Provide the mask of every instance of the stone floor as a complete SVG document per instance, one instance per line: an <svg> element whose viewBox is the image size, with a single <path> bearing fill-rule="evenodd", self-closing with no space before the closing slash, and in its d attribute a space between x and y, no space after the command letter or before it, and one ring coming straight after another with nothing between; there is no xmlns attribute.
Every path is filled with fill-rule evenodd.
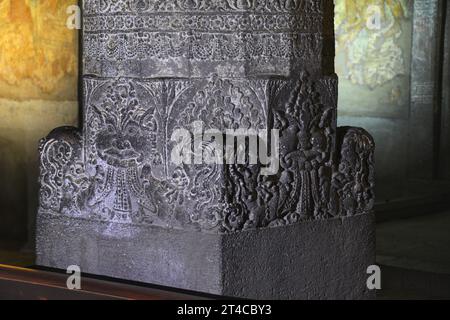
<svg viewBox="0 0 450 320"><path fill-rule="evenodd" d="M377 225L377 247L378 263L391 266L421 271L450 274L450 211L431 215L380 223Z"/></svg>
<svg viewBox="0 0 450 320"><path fill-rule="evenodd" d="M429 215L380 223L377 226L377 263L382 266L382 276L384 289L379 296L383 298L423 298L450 299L450 211L446 211Z"/></svg>

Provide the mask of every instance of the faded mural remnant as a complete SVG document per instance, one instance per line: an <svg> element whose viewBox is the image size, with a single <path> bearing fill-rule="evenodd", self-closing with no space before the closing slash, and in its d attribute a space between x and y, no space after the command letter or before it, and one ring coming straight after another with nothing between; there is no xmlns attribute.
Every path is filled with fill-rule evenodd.
<svg viewBox="0 0 450 320"><path fill-rule="evenodd" d="M76 4L77 0L0 0L0 98L24 99L48 97L69 100L74 100L76 94L77 74L77 32L69 29L66 26L67 15L66 11L68 6Z"/></svg>
<svg viewBox="0 0 450 320"><path fill-rule="evenodd" d="M68 6L76 4L78 0L0 0L0 173L1 181L9 181L0 187L0 237L22 242L29 238L34 229L33 223L38 200L36 196L38 173L36 142L55 126L68 125L76 125L78 116L77 90L77 63L78 57L77 48L78 40L77 31L68 29L66 25L68 16L66 12Z"/></svg>
<svg viewBox="0 0 450 320"><path fill-rule="evenodd" d="M408 18L407 0L363 0L357 1L339 0L336 7L336 21L338 49L344 51L347 58L345 76L354 84L365 85L374 88L385 83L398 75L407 73L407 68L402 50L397 41L402 35L400 20Z"/></svg>
<svg viewBox="0 0 450 320"><path fill-rule="evenodd" d="M361 111L383 115L399 115L408 103L409 87L408 80L410 72L410 62L411 40L410 30L411 26L411 0L337 0L335 10L336 47L337 59L336 68L341 80L341 94L340 101L344 112ZM373 105L357 105L346 92L355 92L355 88L360 95L368 99L362 99Z"/></svg>

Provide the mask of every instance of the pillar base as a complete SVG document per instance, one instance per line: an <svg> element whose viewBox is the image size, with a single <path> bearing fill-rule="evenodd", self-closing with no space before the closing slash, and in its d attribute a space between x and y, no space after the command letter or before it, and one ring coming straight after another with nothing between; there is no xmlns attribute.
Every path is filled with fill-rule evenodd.
<svg viewBox="0 0 450 320"><path fill-rule="evenodd" d="M357 216L299 223L287 226L253 230L230 234L210 234L157 227L100 222L40 213L38 218L37 239L37 265L65 269L71 265L79 265L82 272L231 297L258 299L367 299L374 298L374 293L366 289L367 267L375 263L374 214L365 214Z"/></svg>

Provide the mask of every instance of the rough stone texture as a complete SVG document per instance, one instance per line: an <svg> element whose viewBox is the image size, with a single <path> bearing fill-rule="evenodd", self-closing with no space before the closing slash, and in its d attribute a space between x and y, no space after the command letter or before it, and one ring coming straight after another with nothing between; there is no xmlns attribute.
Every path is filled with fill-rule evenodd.
<svg viewBox="0 0 450 320"><path fill-rule="evenodd" d="M41 142L41 191L38 230L38 260L53 267L62 259L60 250L46 250L49 241L58 249L60 241L70 248L64 226L80 225L70 232L75 239L89 239L94 230L104 228L115 235L115 241L102 241L106 246L82 245L88 250L98 250L108 268L91 262L78 260L81 265L92 265L92 273L113 273L128 279L146 279L203 291L218 288L218 292L240 296L294 297L293 291L313 291L310 286L319 285L322 274L301 274L311 282L301 282L304 290L289 288L289 280L274 290L262 281L244 289L244 274L233 267L234 256L248 255L242 266L244 270L251 270L260 258L263 270L281 273L277 275L267 275L268 279L289 278L288 273L302 273L301 264L289 264L280 272L275 257L280 253L318 268L324 256L339 257L343 263L363 247L349 248L346 255L337 256L326 246L296 251L296 244L328 242L340 216L357 230L358 221L371 212L374 200L373 138L361 128L336 128L337 77L331 73L333 62L333 0L281 0L218 1L194 0L149 1L141 0L101 1L85 0L84 5L84 20L83 130L59 127ZM215 163L176 164L171 156L174 149L173 133L180 129L187 130L196 138L204 135L206 130L216 130L215 138L204 139L192 156L205 155L212 150L222 161L216 141L229 130L246 130L245 136L262 144L270 136L267 132L258 138L262 130L279 130L280 140L271 162L232 164ZM198 266L189 258L194 250L201 261L211 255L210 271L199 272ZM298 235L281 243L283 227L298 224ZM368 244L364 239L352 239L349 228L335 246L340 247L352 241ZM248 249L267 243L272 243L265 254ZM136 232L145 236L137 243L132 245L126 241ZM279 162L279 170L270 175L263 175L266 166L272 166ZM185 258L189 261L186 273L175 272ZM201 250L195 243L202 242L210 244ZM354 283L359 277L349 275L347 282ZM168 274L165 265L174 266L175 271ZM118 257L117 252L128 252L123 260ZM317 225L317 232L302 230ZM61 235L53 237L48 226ZM247 244L242 246L240 240L253 239ZM152 252L167 252L155 258ZM143 273L160 275L148 278ZM129 245L128 250L116 249ZM198 130L199 120L204 128ZM146 247L150 252L140 253ZM76 252L67 255L82 255Z"/></svg>
<svg viewBox="0 0 450 320"><path fill-rule="evenodd" d="M299 223L285 227L268 228L231 234L210 234L148 226L127 225L112 223L93 223L87 220L68 218L41 216L38 221L40 228L38 238L37 263L64 269L73 264L80 265L84 272L110 276L221 295L260 299L367 299L375 297L366 289L367 267L375 262L373 215L369 214L356 217Z"/></svg>

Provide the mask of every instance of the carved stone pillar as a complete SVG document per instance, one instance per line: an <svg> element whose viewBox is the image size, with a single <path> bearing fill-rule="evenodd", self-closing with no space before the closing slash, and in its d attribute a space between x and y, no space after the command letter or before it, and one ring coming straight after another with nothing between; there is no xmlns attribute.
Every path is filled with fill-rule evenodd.
<svg viewBox="0 0 450 320"><path fill-rule="evenodd" d="M333 74L333 0L85 0L83 43L84 120L82 129L58 128L41 142L41 193L37 235L37 260L40 265L62 268L75 264L86 272L229 296L256 298L360 298L371 297L366 287L366 268L374 262L374 231L372 209L374 199L373 140L362 128L336 128L337 77ZM222 155L217 147L219 139L207 135L212 129L228 140L230 131L247 136L246 148L269 141L272 161L238 162L239 153ZM194 163L173 161L174 151L180 141L172 137L179 129L189 133L186 142L193 151ZM206 162L201 159L212 147L217 161Z"/></svg>

